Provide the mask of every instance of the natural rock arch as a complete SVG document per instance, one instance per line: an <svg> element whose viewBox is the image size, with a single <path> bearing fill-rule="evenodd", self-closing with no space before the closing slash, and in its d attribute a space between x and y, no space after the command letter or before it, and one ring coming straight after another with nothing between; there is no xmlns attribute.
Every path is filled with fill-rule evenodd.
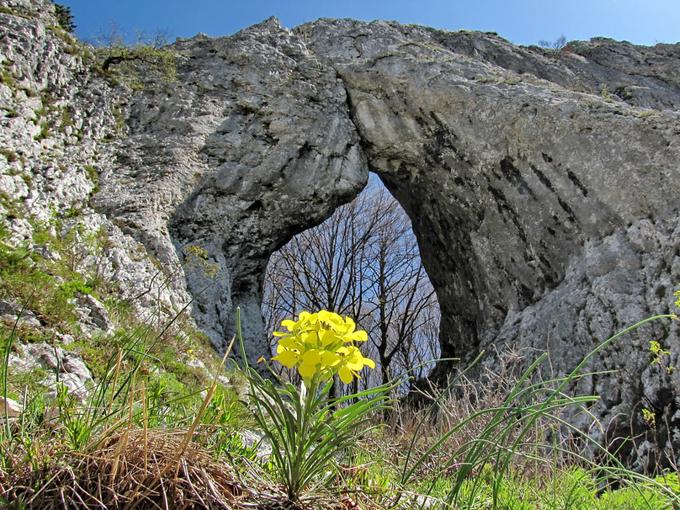
<svg viewBox="0 0 680 510"><path fill-rule="evenodd" d="M524 350L549 349L556 372L568 371L579 358L620 327L667 308L680 272L678 205L680 148L678 123L680 46L645 48L604 40L570 44L560 51L516 47L491 34L452 33L391 23L323 20L287 31L272 19L227 38L211 39L201 36L172 45L178 56L178 83L151 83L129 100L128 113L129 134L116 166L103 183L99 206L128 226L162 262L171 265L183 259L188 289L195 299L194 318L219 347L233 331L233 308L242 306L253 356L261 355L264 344L259 313L259 287L268 256L296 233L327 218L337 204L353 198L364 186L370 164L409 214L442 309L441 355L468 357L478 350L496 344L512 344ZM619 373L583 379L580 390L599 393L603 398L594 413L604 419L631 414L642 399L668 421L672 434L680 429L679 370L671 373L650 365L647 340L664 337L676 364L679 350L676 325L657 325L616 345L591 368L619 368ZM190 261L191 246L198 246L217 272L211 277ZM632 415L635 428L643 425Z"/></svg>

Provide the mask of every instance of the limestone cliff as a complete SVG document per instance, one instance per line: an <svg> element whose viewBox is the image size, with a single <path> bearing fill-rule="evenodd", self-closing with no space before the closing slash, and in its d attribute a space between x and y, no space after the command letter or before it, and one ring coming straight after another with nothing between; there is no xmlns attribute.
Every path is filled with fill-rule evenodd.
<svg viewBox="0 0 680 510"><path fill-rule="evenodd" d="M234 332L234 306L241 305L250 354L258 357L266 347L259 307L261 280L269 255L296 233L327 218L338 204L352 199L365 185L369 168L375 171L410 215L424 261L442 308L441 353L468 359L480 350L514 348L527 358L547 348L555 374L564 374L602 339L644 317L667 311L680 278L679 166L680 162L680 45L639 46L603 39L570 43L560 51L515 46L492 34L442 31L393 23L322 20L287 31L274 18L229 37L180 40L165 49L173 54L175 77L162 77L143 62L132 62L133 82L99 73L102 64L79 55L77 44L53 30L49 2L2 0L0 62L9 77L0 87L3 150L22 156L1 164L3 190L17 206L38 215L77 206L83 215L107 230L113 243L105 261L110 274L130 296L155 297L139 307L156 307L169 316L193 298L193 318L220 349ZM583 379L578 390L603 396L593 412L614 433L645 428L638 412L643 405L657 413L657 444L646 443L630 457L644 463L657 447L680 446L680 382L678 324L659 323L617 343L589 366L590 371L617 370ZM73 113L75 129L41 135L35 112L45 94ZM30 239L30 224L4 212L17 241ZM648 345L655 338L671 352L664 365L652 363ZM98 190L84 169L96 165Z"/></svg>

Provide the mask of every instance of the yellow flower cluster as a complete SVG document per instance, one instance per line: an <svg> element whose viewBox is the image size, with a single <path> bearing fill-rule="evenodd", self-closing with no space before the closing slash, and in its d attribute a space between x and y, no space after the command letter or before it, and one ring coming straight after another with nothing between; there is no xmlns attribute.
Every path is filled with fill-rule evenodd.
<svg viewBox="0 0 680 510"><path fill-rule="evenodd" d="M355 343L368 340L365 330L357 330L354 321L348 317L343 319L340 315L324 310L315 313L301 312L297 321L287 320L282 321L282 326L286 328L286 332L274 332L274 336L279 337L276 356L272 358L288 368L296 368L303 380L309 381L318 373L322 380L329 380L333 375L338 374L341 380L347 384L351 383L354 377L358 377L364 366L375 368L374 361L363 356Z"/></svg>

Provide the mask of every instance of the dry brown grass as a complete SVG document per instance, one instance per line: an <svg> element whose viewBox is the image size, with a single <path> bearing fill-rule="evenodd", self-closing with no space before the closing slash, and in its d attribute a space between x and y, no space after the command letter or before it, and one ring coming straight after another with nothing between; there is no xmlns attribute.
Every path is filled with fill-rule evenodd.
<svg viewBox="0 0 680 510"><path fill-rule="evenodd" d="M346 495L318 493L297 503L288 501L283 491L258 476L241 476L228 462L215 460L211 452L192 441L187 443L187 429L173 431L145 430L140 428L127 430L110 436L92 453L87 455L68 453L58 457L42 470L32 470L26 465L23 469L16 463L9 472L0 471L0 497L9 504L9 508L32 510L101 509L154 509L163 510L186 509L267 510L344 510L354 508L352 499Z"/></svg>
<svg viewBox="0 0 680 510"><path fill-rule="evenodd" d="M463 374L458 376L455 382L445 389L426 382L417 388L417 405L410 405L409 400L399 404L388 420L387 441L369 446L384 452L389 451L388 457L395 459L407 451L414 437L412 457L417 458L423 454L441 437L454 427L476 415L466 426L449 436L443 444L428 456L428 460L419 467L416 479L426 479L435 476L447 476L455 472L467 449L481 437L493 416L492 410L507 406L505 399L516 384L526 364L526 359L513 350L497 353L497 362L492 372L488 365L482 366L472 379ZM513 469L533 478L547 477L556 469L574 464L577 460L567 452L578 453L578 447L568 435L559 435L554 428L554 422L548 419L537 421L524 437L513 459ZM560 445L549 444L549 436L559 437ZM512 412L508 410L508 421L513 420ZM517 435L510 435L506 442Z"/></svg>
<svg viewBox="0 0 680 510"><path fill-rule="evenodd" d="M242 508L241 503L252 498L252 492L243 487L228 465L214 460L210 453L191 443L180 456L186 431L167 432L138 430L127 430L109 437L96 451L89 455L67 454L47 468L36 472L15 471L1 480L0 492L7 501L17 501L17 508L40 509L95 508L179 509L188 508L224 509Z"/></svg>

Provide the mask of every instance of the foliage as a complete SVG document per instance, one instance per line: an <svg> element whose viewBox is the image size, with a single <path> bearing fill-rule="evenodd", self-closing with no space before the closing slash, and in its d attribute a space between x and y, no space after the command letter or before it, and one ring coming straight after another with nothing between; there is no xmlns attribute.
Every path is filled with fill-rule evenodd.
<svg viewBox="0 0 680 510"><path fill-rule="evenodd" d="M0 70L0 83L6 85L11 88L13 88L16 82L14 77L11 72L3 66Z"/></svg>
<svg viewBox="0 0 680 510"><path fill-rule="evenodd" d="M533 442L541 439L530 431L550 429L550 423L566 428L558 410L593 402L594 396L567 397L562 390L579 375L589 358L585 359L573 374L547 381L531 382L542 356L504 392L497 405L468 396L469 413L435 431L432 427L461 396L447 391L419 410L416 426L408 426L410 410L402 406L387 413L389 387L381 387L338 398L328 397L329 384L322 375L328 368L319 363L311 380L299 387L274 379L265 379L254 369L247 366L249 410L233 389L205 380L203 394L183 384L170 373L158 370L158 346L167 342L166 334L146 328L116 334L104 352L104 341L94 348L103 359L96 387L86 402L80 404L61 387L53 404L33 389L25 391L25 410L18 421L0 431L0 500L11 509L16 501L24 501L26 508L82 507L82 501L95 506L90 494L94 494L109 507L167 501L202 508L249 508L273 499L269 507L296 508L284 500L296 499L308 508L347 508L386 509L479 509L532 510L536 508L571 510L673 510L680 501L680 482L675 472L652 479L623 469L606 451L600 465L581 457L564 444ZM240 434L256 424L273 449L270 458L263 457L257 445L246 445ZM470 429L477 431L451 450L449 441ZM336 318L334 335L353 334ZM304 331L290 323L282 339ZM4 353L11 351L12 334L7 332ZM284 493L268 479L271 474L284 486ZM14 378L4 357L4 374ZM607 347L605 342L593 355Z"/></svg>
<svg viewBox="0 0 680 510"><path fill-rule="evenodd" d="M238 409L238 400L225 389L221 390L216 406L230 404L224 411L214 407L212 413L204 412L216 390L216 378L205 399L194 391L189 391L168 373L150 371L154 358L150 352L163 336L161 332L150 339L133 331L118 340L116 349L110 349L103 373L87 400L81 404L59 384L55 401L48 405L41 395L25 394L25 409L20 421L9 427L9 420L2 421L7 427L0 434L0 501L5 503L27 501L26 508L52 508L56 506L86 507L96 491L98 505L113 506L124 500L131 483L137 484L129 496L149 502L156 493L160 499L173 499L168 491L186 476L176 465L195 466L196 471L189 476L178 498L185 501L217 500L223 508L233 499L234 481L223 465L202 450L207 445L224 455L235 453L245 455L247 451L232 435L247 422L238 423L244 411ZM135 473L145 472L139 479L126 478L127 466ZM161 493L151 488L157 476L163 489ZM183 427L184 431L178 436L170 431ZM3 374L8 375L6 355ZM197 490L204 482L208 488Z"/></svg>
<svg viewBox="0 0 680 510"><path fill-rule="evenodd" d="M106 76L117 77L122 81L135 89L143 88L143 83L149 73L153 75L160 75L161 79L169 83L176 79L176 55L172 50L141 43L129 46L121 44L97 48L101 63L101 69Z"/></svg>
<svg viewBox="0 0 680 510"><path fill-rule="evenodd" d="M70 33L74 33L76 26L70 7L60 4L54 2L55 12L56 17L59 25L65 31Z"/></svg>
<svg viewBox="0 0 680 510"><path fill-rule="evenodd" d="M499 508L501 500L507 505L507 498L503 491L511 471L513 460L519 456L537 459L546 458L546 452L564 450L560 445L527 444L526 439L537 425L542 430L558 427L568 431L594 451L604 462L600 464L581 456L577 451L564 451L579 462L591 466L593 473L599 472L598 478L608 486L612 481L634 489L640 482L654 484L652 480L626 469L606 447L592 440L587 434L561 419L560 412L567 408L579 408L596 402L597 396L569 396L565 390L579 379L591 375L582 372L589 360L627 333L655 320L676 318L669 314L655 316L641 321L605 340L579 362L572 372L563 377L545 381L532 382L536 371L547 357L547 353L536 359L514 384L501 404L494 408L481 409L455 424L436 438L433 444L414 457L416 438L425 422L421 420L416 429L407 452L401 479L402 486L408 485L423 464L452 436L461 432L479 419L483 420L483 428L476 437L449 453L450 460L436 467L435 482L445 473L454 472L447 493L441 499L444 504L459 508L475 508L483 500L491 500L491 508ZM661 490L660 495L665 501L672 500L680 501L670 490ZM489 470L487 482L474 474ZM581 508L577 501L569 504L564 508ZM435 409L442 405L439 398L433 402Z"/></svg>
<svg viewBox="0 0 680 510"><path fill-rule="evenodd" d="M213 279L217 276L220 267L217 263L209 261L209 252L204 248L197 245L189 245L184 248L185 258L187 266L196 268L203 272L208 278Z"/></svg>
<svg viewBox="0 0 680 510"><path fill-rule="evenodd" d="M39 141L47 138L50 136L50 132L49 123L46 121L42 121L40 124L40 129L39 133L34 136L34 140Z"/></svg>

